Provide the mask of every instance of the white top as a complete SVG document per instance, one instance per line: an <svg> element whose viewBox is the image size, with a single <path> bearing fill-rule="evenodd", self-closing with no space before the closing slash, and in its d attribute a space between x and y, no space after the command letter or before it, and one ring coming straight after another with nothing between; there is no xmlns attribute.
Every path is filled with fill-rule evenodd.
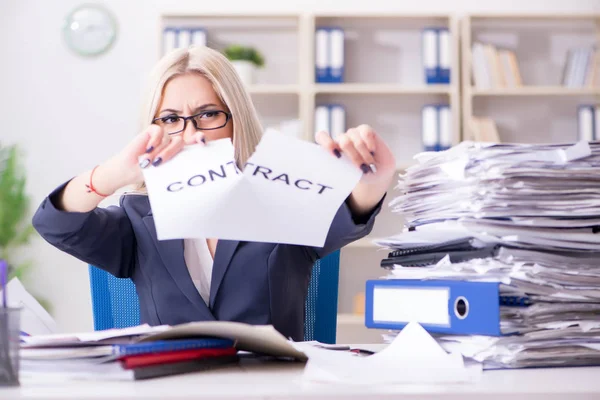
<svg viewBox="0 0 600 400"><path fill-rule="evenodd" d="M213 259L210 253L206 239L184 239L184 254L185 262L191 277L196 288L207 305L209 304L211 277L212 279Z"/></svg>

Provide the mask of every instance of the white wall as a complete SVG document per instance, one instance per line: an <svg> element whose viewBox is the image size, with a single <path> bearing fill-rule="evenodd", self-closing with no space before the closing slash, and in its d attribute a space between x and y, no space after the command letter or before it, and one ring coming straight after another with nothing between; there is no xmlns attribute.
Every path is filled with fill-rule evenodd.
<svg viewBox="0 0 600 400"><path fill-rule="evenodd" d="M0 47L3 56L0 66L0 143L18 142L26 154L26 166L29 176L28 189L32 199L32 212L47 193L64 180L102 161L120 148L135 133L143 79L157 57L158 24L160 11L235 12L269 12L274 13L304 11L361 12L429 12L462 14L472 12L600 12L600 0L532 0L528 1L468 0L457 1L433 0L407 1L373 0L304 0L295 2L270 0L211 2L188 0L102 0L116 15L121 29L114 49L97 59L82 59L69 52L62 41L61 30L64 17L73 8L83 2L79 0L0 0ZM56 319L62 331L92 330L92 322L87 270L82 263L52 248L37 238L26 253L37 265L29 281L31 291L46 298L52 303Z"/></svg>

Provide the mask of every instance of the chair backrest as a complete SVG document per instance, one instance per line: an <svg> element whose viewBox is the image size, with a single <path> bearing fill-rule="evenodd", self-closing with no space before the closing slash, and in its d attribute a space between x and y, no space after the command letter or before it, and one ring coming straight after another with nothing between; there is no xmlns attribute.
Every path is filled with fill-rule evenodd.
<svg viewBox="0 0 600 400"><path fill-rule="evenodd" d="M306 301L304 340L316 340L320 342L333 344L336 340L337 310L340 252L337 251L316 262L313 268ZM140 324L140 311L139 300L133 282L129 279L117 278L100 269L90 265L89 269L93 311L94 325L95 330L130 327Z"/></svg>

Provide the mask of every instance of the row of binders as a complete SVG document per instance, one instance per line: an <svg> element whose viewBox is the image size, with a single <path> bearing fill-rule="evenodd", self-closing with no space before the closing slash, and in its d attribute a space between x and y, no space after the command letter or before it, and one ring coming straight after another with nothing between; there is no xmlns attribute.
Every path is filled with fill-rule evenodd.
<svg viewBox="0 0 600 400"><path fill-rule="evenodd" d="M595 105L587 104L578 106L578 136L579 140L592 141L600 140L600 105Z"/></svg>
<svg viewBox="0 0 600 400"><path fill-rule="evenodd" d="M345 35L343 29L336 27L318 27L315 32L315 83L344 83L345 61ZM424 81L428 84L449 84L451 73L451 42L449 29L445 27L433 27L422 30L422 66L424 73Z"/></svg>
<svg viewBox="0 0 600 400"><path fill-rule="evenodd" d="M451 42L449 29L445 27L433 27L422 30L422 65L424 72L425 84L449 84L451 73Z"/></svg>
<svg viewBox="0 0 600 400"><path fill-rule="evenodd" d="M495 46L491 44L486 44L478 42L474 42L472 46L472 76L476 89L505 88L511 88L523 86L517 58L514 51L506 49L499 49Z"/></svg>
<svg viewBox="0 0 600 400"><path fill-rule="evenodd" d="M422 132L422 143L424 151L440 151L445 150L451 147L453 142L452 123L452 118L449 104L429 104L422 107L422 122L421 126Z"/></svg>
<svg viewBox="0 0 600 400"><path fill-rule="evenodd" d="M389 342L408 322L418 322L431 333L444 349L480 363L487 369L562 366L600 365L600 203L600 182L597 177L600 164L600 143L583 141L575 143L538 145L518 144L484 144L465 141L445 152L417 154L417 163L400 176L398 186L400 193L390 204L393 212L401 214L406 222L400 234L376 241L389 252L380 265L387 271L386 279L367 281L365 322L368 328L389 329L383 338Z"/></svg>
<svg viewBox="0 0 600 400"><path fill-rule="evenodd" d="M422 107L422 135L423 147L425 151L440 151L445 150L451 147L453 141L451 112L449 104L429 104ZM329 132L333 137L346 132L346 110L344 106L340 104L321 104L316 107L314 112L315 132L324 131Z"/></svg>
<svg viewBox="0 0 600 400"><path fill-rule="evenodd" d="M569 50L566 59L563 70L561 83L565 86L572 88L583 87L595 87L600 86L600 51L594 47L588 47L586 48L575 48Z"/></svg>
<svg viewBox="0 0 600 400"><path fill-rule="evenodd" d="M344 106L339 104L323 104L316 107L314 116L315 124L315 132L326 131L324 132L329 132L332 137L335 137L346 132L346 111Z"/></svg>
<svg viewBox="0 0 600 400"><path fill-rule="evenodd" d="M343 29L336 27L318 27L315 32L315 81L318 83L340 83L344 82L344 56L345 52L344 39L345 37Z"/></svg>
<svg viewBox="0 0 600 400"><path fill-rule="evenodd" d="M166 54L175 49L182 48L186 48L191 45L200 46L207 46L207 34L205 29L197 27L165 27L163 30L162 44L163 42L163 55Z"/></svg>

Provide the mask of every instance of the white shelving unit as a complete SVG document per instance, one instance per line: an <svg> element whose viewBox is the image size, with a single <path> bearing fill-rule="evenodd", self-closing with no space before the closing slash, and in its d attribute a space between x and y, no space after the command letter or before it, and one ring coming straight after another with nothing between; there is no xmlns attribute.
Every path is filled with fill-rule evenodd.
<svg viewBox="0 0 600 400"><path fill-rule="evenodd" d="M473 88L471 90L471 96L475 97L476 96L600 96L600 88L568 88L561 86L528 86L530 87L481 90Z"/></svg>
<svg viewBox="0 0 600 400"><path fill-rule="evenodd" d="M431 94L450 95L453 89L447 85L408 86L395 84L377 84L345 83L339 84L314 84L313 94L350 94L373 95L391 94L400 95L420 95Z"/></svg>
<svg viewBox="0 0 600 400"><path fill-rule="evenodd" d="M496 122L501 142L518 142L541 143L573 141L577 140L577 105L583 103L595 103L600 101L600 87L571 88L561 85L561 78L569 49L584 46L600 45L600 14L582 14L578 15L558 14L475 14L463 18L461 39L462 47L462 125L466 131L472 117L490 117ZM512 88L477 89L473 84L472 75L473 62L472 45L476 41L515 51L524 86Z"/></svg>
<svg viewBox="0 0 600 400"><path fill-rule="evenodd" d="M299 121L302 138L313 141L314 131L314 110L316 105L325 102L345 105L348 128L364 123L370 124L383 138L395 154L399 172L413 163L412 157L421 150L421 109L425 104L442 102L450 104L454 144L459 143L461 118L460 107L458 24L454 17L444 14L407 15L403 14L317 14L257 15L183 13L166 13L161 16L160 32L167 26L201 27L206 30L208 46L220 50L232 43L254 46L265 56L265 67L260 70L255 83L248 88L265 128L295 119ZM365 330L363 317L353 315L352 305L355 296L364 290L364 280L384 275L378 263L386 256L371 243L372 238L385 236L396 233L401 229L403 221L391 212L386 204L379 217L371 235L342 249L340 278L339 315L339 330L342 340L360 342L376 341L379 333ZM345 83L335 84L315 84L315 29L319 26L338 26L345 31ZM449 28L451 39L451 83L447 85L426 85L421 61L421 38L422 29L432 26L442 26ZM394 182L387 197L388 202L393 196Z"/></svg>

